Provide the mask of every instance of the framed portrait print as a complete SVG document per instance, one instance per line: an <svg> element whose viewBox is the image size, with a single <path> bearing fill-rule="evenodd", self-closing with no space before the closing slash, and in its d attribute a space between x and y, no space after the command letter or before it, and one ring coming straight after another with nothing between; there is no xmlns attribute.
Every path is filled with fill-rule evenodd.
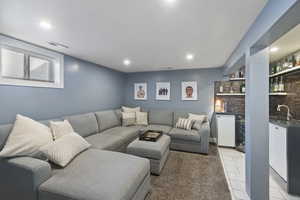
<svg viewBox="0 0 300 200"><path fill-rule="evenodd" d="M134 86L134 99L137 100L147 100L147 83L135 83Z"/></svg>
<svg viewBox="0 0 300 200"><path fill-rule="evenodd" d="M156 100L163 100L167 101L170 100L170 82L157 82L156 85Z"/></svg>
<svg viewBox="0 0 300 200"><path fill-rule="evenodd" d="M191 100L198 100L198 96L197 91L198 93L197 86L197 81L183 81L181 87L182 85L182 100L186 101Z"/></svg>

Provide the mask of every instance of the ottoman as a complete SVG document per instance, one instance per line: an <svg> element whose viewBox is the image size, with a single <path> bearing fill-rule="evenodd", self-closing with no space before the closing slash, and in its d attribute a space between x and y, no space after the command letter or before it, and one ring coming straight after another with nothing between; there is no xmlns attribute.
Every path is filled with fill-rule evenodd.
<svg viewBox="0 0 300 200"><path fill-rule="evenodd" d="M140 138L138 138L129 144L127 148L127 153L130 154L141 157L150 159L150 170L152 174L159 175L167 159L169 154L169 150L170 142L171 140L169 136L165 135L162 135L156 142L144 141L138 139Z"/></svg>

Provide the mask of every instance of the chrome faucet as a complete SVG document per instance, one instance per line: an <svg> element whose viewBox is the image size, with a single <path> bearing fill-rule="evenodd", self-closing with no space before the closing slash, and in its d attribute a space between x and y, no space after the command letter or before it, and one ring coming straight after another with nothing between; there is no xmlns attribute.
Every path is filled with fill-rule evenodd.
<svg viewBox="0 0 300 200"><path fill-rule="evenodd" d="M287 121L290 121L292 119L292 115L291 115L289 107L286 105L278 105L277 107L277 111L281 111L282 106L283 107L287 109Z"/></svg>

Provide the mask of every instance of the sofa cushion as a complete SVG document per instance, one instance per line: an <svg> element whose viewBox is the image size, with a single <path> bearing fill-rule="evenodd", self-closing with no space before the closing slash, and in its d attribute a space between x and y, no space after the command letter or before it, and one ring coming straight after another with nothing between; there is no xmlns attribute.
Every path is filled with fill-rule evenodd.
<svg viewBox="0 0 300 200"><path fill-rule="evenodd" d="M153 124L166 125L172 126L173 122L173 112L171 111L155 110L150 110L149 113L149 124Z"/></svg>
<svg viewBox="0 0 300 200"><path fill-rule="evenodd" d="M62 121L50 121L50 126L52 133L53 138L54 140L58 139L63 136L70 133L73 133L74 131L71 125L68 121L69 120L66 120Z"/></svg>
<svg viewBox="0 0 300 200"><path fill-rule="evenodd" d="M108 150L116 150L124 144L128 143L132 140L138 136L139 127L137 126L133 126L135 127L116 127L106 130L105 131L98 134L93 135L86 138L85 139L92 145L92 149L93 148Z"/></svg>
<svg viewBox="0 0 300 200"><path fill-rule="evenodd" d="M110 128L111 128L122 125L121 124L121 122L120 118L115 110L106 110L108 111L104 111L96 112L95 114L97 118L99 129L100 132Z"/></svg>
<svg viewBox="0 0 300 200"><path fill-rule="evenodd" d="M98 125L96 117L94 113L88 113L86 114L76 115L64 117L70 122L75 132L79 134L84 137L100 132L99 131Z"/></svg>
<svg viewBox="0 0 300 200"><path fill-rule="evenodd" d="M145 128L143 129L151 130L155 130L162 131L164 133L169 133L172 128L171 126L161 125L150 125Z"/></svg>
<svg viewBox="0 0 300 200"><path fill-rule="evenodd" d="M86 200L131 200L134 196L140 186L149 173L150 169L150 162L146 159L120 153L95 149L90 149L83 152L72 161L66 168L54 171L53 176L41 185L39 189L39 200Z"/></svg>
<svg viewBox="0 0 300 200"><path fill-rule="evenodd" d="M189 114L188 116L188 112L176 112L178 111L174 112L173 127L175 127L177 122L178 122L178 119L181 118L188 118Z"/></svg>
<svg viewBox="0 0 300 200"><path fill-rule="evenodd" d="M169 134L172 140L173 139L177 139L189 141L200 142L201 137L200 136L199 132L195 130L190 130L190 131L182 129L174 128L169 132Z"/></svg>
<svg viewBox="0 0 300 200"><path fill-rule="evenodd" d="M13 127L13 124L8 124L6 125L1 125L0 128L0 152L4 146L9 135Z"/></svg>

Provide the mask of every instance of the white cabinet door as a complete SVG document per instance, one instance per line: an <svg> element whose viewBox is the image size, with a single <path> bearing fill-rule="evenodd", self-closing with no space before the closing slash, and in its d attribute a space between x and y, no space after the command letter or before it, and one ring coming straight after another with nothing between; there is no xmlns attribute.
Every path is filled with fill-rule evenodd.
<svg viewBox="0 0 300 200"><path fill-rule="evenodd" d="M272 168L286 181L287 181L287 137L287 132L285 128L272 124L270 124L269 129L269 161Z"/></svg>
<svg viewBox="0 0 300 200"><path fill-rule="evenodd" d="M235 147L235 116L233 115L217 115L216 118L217 121L218 143L219 146L231 147Z"/></svg>

